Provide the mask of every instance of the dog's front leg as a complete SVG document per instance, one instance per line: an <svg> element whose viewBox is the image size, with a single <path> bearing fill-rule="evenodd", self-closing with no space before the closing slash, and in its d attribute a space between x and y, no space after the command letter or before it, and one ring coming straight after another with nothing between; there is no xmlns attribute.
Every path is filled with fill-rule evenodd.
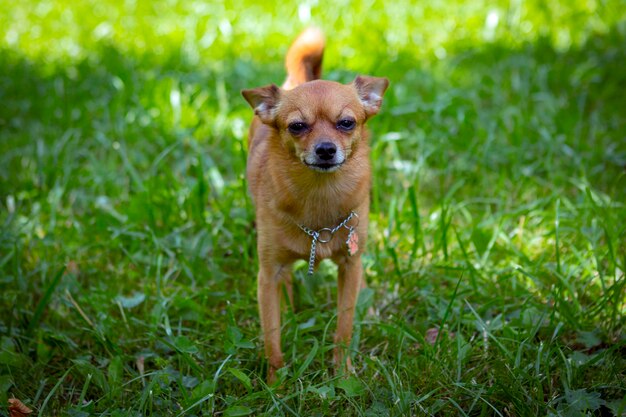
<svg viewBox="0 0 626 417"><path fill-rule="evenodd" d="M265 354L268 361L268 373L267 380L270 385L276 381L276 371L284 366L283 355L281 349L281 324L280 307L281 293L280 289L281 284L289 273L289 268L284 265L278 265L264 266L261 262L261 267L258 275L257 292L260 316L264 342Z"/></svg>
<svg viewBox="0 0 626 417"><path fill-rule="evenodd" d="M336 370L339 371L344 365L348 371L352 369L350 356L346 354L350 346L352 335L354 314L359 291L363 283L363 273L362 264L360 256L354 256L352 257L344 257L337 260L338 268L338 322L335 337L334 361Z"/></svg>

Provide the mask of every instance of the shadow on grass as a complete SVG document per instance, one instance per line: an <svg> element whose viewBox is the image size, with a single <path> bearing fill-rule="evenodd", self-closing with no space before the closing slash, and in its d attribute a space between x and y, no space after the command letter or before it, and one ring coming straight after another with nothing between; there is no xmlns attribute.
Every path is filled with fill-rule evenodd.
<svg viewBox="0 0 626 417"><path fill-rule="evenodd" d="M626 140L616 132L625 131L624 111L626 100L621 92L626 78L620 66L625 57L623 32L614 27L607 34L592 36L582 45L558 52L545 38L515 50L495 43L458 51L442 62L419 64L411 50L402 51L391 61L381 57L377 66L364 72L388 76L392 83L385 110L375 122L379 131L421 131L431 140L447 148L431 164L437 169L455 163L466 176L483 169L499 173L505 169L511 177L520 177L530 170L538 176L578 175L582 166L591 181L604 190L626 168ZM156 145L146 153L154 154L169 144L168 139L185 134L197 137L215 154L218 162L226 158L219 168L232 178L239 174L231 169L230 148L221 146L230 139L216 136L233 134L227 131L215 131L216 116L220 114L226 119L234 114L247 120L249 112L239 94L241 88L281 81L284 71L280 62L270 67L236 59L212 63L206 68L189 62L177 51L167 55L126 56L113 45L104 44L80 62L32 62L9 50L0 51L1 100L0 121L4 137L3 190L11 191L16 182L6 180L19 169L18 158L37 153L27 148L41 139L48 143L58 143L69 129L80 129L85 137L114 128L115 135L140 146ZM348 83L354 75L332 70L327 76ZM409 138L399 145L409 154L418 151L415 140ZM488 155L469 155L491 141ZM537 159L546 159L555 165L535 165ZM546 152L555 154L550 158L544 158Z"/></svg>
<svg viewBox="0 0 626 417"><path fill-rule="evenodd" d="M569 180L584 178L600 190L613 194L617 200L623 201L625 196L624 175L626 171L626 141L622 132L626 131L626 98L622 91L626 81L626 74L619 69L626 56L623 46L626 39L622 26L613 27L607 34L592 35L584 44L560 51L543 38L515 49L496 43L458 51L441 62L432 64L434 70L432 78L417 68L415 60L408 50L400 54L397 61L386 63L383 59L377 73L388 74L392 81L392 94L387 103L387 112L394 116L385 118L383 131L400 131L407 128L414 135L423 136L427 154L429 142L434 142L438 152L433 152L431 165L445 178L447 173L462 174L469 182L491 188L504 173L513 183L536 177L565 187ZM402 155L411 156L415 151L415 140L403 140L398 145ZM454 179L448 177L439 193L444 193ZM475 187L466 187L473 193Z"/></svg>

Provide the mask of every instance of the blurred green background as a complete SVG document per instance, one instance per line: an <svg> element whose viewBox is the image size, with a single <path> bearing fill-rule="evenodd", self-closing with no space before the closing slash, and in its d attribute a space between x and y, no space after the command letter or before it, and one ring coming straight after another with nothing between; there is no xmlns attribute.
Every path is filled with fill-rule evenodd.
<svg viewBox="0 0 626 417"><path fill-rule="evenodd" d="M623 0L585 1L285 2L261 5L247 0L221 3L193 1L0 1L0 402L15 396L42 415L504 415L623 415L625 407L626 209L626 6ZM353 346L354 376L333 376L330 367L335 302L335 267L326 263L313 278L306 278L303 263L295 268L300 290L295 307L283 315L283 341L288 365L277 388L266 387L255 295L256 259L253 207L245 183L246 135L252 112L238 91L284 80L283 58L292 39L310 24L321 28L328 35L323 77L347 83L357 74L386 76L391 82L381 114L371 121L374 175L366 272L371 287L360 299Z"/></svg>

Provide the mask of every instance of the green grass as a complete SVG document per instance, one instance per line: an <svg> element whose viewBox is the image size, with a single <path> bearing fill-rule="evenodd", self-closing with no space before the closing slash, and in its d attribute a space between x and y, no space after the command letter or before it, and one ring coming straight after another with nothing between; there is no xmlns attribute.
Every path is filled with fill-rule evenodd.
<svg viewBox="0 0 626 417"><path fill-rule="evenodd" d="M351 4L342 0L259 6L254 3L67 1L1 2L0 11L0 404L15 396L43 416L309 415L618 416L626 414L626 70L626 9L620 0L539 2L374 2ZM247 125L252 114L238 90L284 80L282 60L290 41L309 23L319 24L329 37L324 77L348 83L358 73L387 76L392 82L381 114L371 121L374 175L368 249L364 259L370 288L360 299L353 353L356 375L336 378L331 372L332 334L336 323L334 269L327 263L310 279L303 264L297 267L297 309L283 314L283 343L288 367L281 371L282 387L266 387L255 295L256 260L253 210L244 179ZM428 329L442 329L434 342L426 340Z"/></svg>

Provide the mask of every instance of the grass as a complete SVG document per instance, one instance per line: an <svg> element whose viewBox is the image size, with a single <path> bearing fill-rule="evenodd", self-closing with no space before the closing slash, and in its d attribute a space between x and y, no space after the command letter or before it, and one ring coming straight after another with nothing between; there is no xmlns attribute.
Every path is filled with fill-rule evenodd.
<svg viewBox="0 0 626 417"><path fill-rule="evenodd" d="M626 414L626 222L626 71L626 11L620 1L498 2L309 2L259 6L244 0L227 5L200 2L47 1L0 4L0 400L17 397L41 415L101 416L302 415L622 416ZM281 372L282 387L266 387L255 296L256 257L252 206L245 185L246 129L251 113L238 90L283 80L282 58L292 37L311 22L322 27L329 37L324 76L348 83L357 72L390 77L391 84L382 113L371 121L374 174L368 250L364 258L370 289L360 295L353 353L356 375L333 377L330 367L335 301L334 269L327 263L310 279L303 264L297 267L298 294L295 311L284 312L283 343L288 367ZM377 314L364 314L371 305Z"/></svg>

